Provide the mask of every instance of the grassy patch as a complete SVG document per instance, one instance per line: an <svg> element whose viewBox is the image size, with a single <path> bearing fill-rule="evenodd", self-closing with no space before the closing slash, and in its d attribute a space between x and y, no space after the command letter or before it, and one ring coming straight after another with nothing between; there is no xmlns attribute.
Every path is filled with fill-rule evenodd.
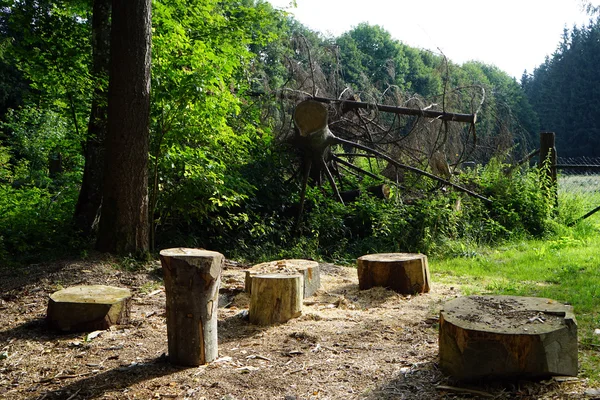
<svg viewBox="0 0 600 400"><path fill-rule="evenodd" d="M461 286L464 294L499 294L524 296L545 297L573 305L578 322L578 333L580 345L580 364L581 376L600 383L600 335L594 335L594 329L600 329L600 239L599 220L593 220L550 239L526 241L508 244L494 249L480 249L473 255L461 257L431 259L431 271L435 280Z"/></svg>

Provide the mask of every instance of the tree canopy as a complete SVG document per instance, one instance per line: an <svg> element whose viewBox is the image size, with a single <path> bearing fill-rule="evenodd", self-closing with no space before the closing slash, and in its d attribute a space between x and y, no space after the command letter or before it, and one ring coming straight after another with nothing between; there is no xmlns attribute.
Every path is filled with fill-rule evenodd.
<svg viewBox="0 0 600 400"><path fill-rule="evenodd" d="M295 230L302 166L288 140L295 132L291 117L295 104L310 96L477 115L477 124L470 126L436 120L427 123L419 116L401 116L368 111L348 113L331 105L332 122L347 135L378 135L377 151L387 152L395 161L430 171L431 158L439 152L454 170L463 162L494 165L514 159L535 147L539 128L560 130L550 117L562 92L544 83L560 77L553 57L520 84L496 67L477 62L458 65L440 54L407 46L381 27L363 23L336 38L316 33L262 0L219 1L159 0L152 4L152 58L148 148L141 151L147 154L148 212L151 248L183 245L224 248L252 258L261 252L287 251L310 252L313 246L332 255L334 244L377 247L394 243L416 249L440 240L442 232L434 234L425 227L417 232L406 228L416 221L439 226L434 220L453 221L443 235L459 235L450 204L455 198L430 198L430 194L442 190L436 183L406 174L401 177L390 165L365 158L357 164L371 175L359 177L341 167L333 172L345 187L365 187L383 182L396 184L398 202L379 204L367 198L344 209L331 201L330 189L317 185L306 190L308 209L303 230ZM106 116L107 73L106 54L98 51L98 28L93 21L101 1L2 0L0 10L0 75L6 78L0 86L0 187L7 200L0 207L0 257L34 249L58 250L46 233L51 230L65 248L88 248L101 198L95 198L83 223L73 224L76 204L91 200L82 189L102 177L88 172L91 165L103 165L101 150L107 148L100 129ZM503 210L489 210L474 204L471 217L490 221L481 237L497 238L509 229L529 230ZM573 48L592 48L587 30L573 32L556 57L568 59ZM474 178L467 183L488 192L488 181ZM523 197L524 208L538 206L537 200ZM338 157L339 163L355 160L349 153ZM128 171L111 171L112 181ZM541 218L530 231L543 231ZM106 196L106 186L91 188ZM573 88L584 91L584 80ZM136 178L146 180L145 174L137 173ZM562 69L573 69L573 61ZM397 147L389 138L403 143ZM410 185L419 192L405 190Z"/></svg>
<svg viewBox="0 0 600 400"><path fill-rule="evenodd" d="M554 53L530 74L524 74L522 81L522 86L539 118L541 130L556 131L558 152L561 156L576 157L598 157L600 145L600 127L596 112L600 99L600 78L596 72L597 66L600 59L600 20L597 16L584 27L574 27L570 30L565 29L562 40Z"/></svg>

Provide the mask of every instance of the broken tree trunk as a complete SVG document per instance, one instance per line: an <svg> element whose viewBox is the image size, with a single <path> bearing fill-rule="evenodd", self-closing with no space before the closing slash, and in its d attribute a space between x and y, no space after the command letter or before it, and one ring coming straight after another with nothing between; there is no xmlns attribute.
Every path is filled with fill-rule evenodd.
<svg viewBox="0 0 600 400"><path fill-rule="evenodd" d="M362 256L357 259L359 286L361 290L368 289L377 286L385 287L403 294L412 294L429 292L430 288L430 279L427 258L424 254L400 253L381 253Z"/></svg>
<svg viewBox="0 0 600 400"><path fill-rule="evenodd" d="M324 173L333 189L335 195L338 200L343 203L336 184L326 162L326 156L330 150L332 144L336 143L337 139L330 130L328 126L328 115L327 108L322 104L311 100L307 100L298 104L295 108L293 119L300 135L295 138L295 144L304 151L304 174L303 185L300 202L302 210L308 177L312 176L314 181L320 183L320 176Z"/></svg>
<svg viewBox="0 0 600 400"><path fill-rule="evenodd" d="M577 326L572 307L549 299L511 296L470 296L455 299L446 303L440 313L439 347L441 369L447 374L458 380L494 379L515 378L524 379L545 377L555 375L576 376L578 368L577 349Z"/></svg>
<svg viewBox="0 0 600 400"><path fill-rule="evenodd" d="M321 173L325 174L331 186L338 201L344 202L334 181L326 162L326 157L332 145L340 144L352 148L359 149L385 160L396 167L411 171L428 177L469 195L490 203L490 200L463 187L435 175L411 166L400 163L389 156L365 145L340 138L334 135L327 126L328 120L327 108L316 99L306 100L297 105L294 112L294 121L300 133L294 139L294 144L304 152L304 172L300 202L300 211L298 221L301 217L309 175L315 180L319 181Z"/></svg>
<svg viewBox="0 0 600 400"><path fill-rule="evenodd" d="M218 252L196 249L174 248L160 251L160 258L164 274L169 361L174 364L188 366L196 366L208 363L216 359L218 355L217 320L218 295L221 273L224 260L224 256Z"/></svg>
<svg viewBox="0 0 600 400"><path fill-rule="evenodd" d="M286 322L290 319L300 316L302 312L302 304L304 287L302 275L298 274L293 275L285 274L269 274L267 275L260 275L252 277L252 285L249 312L249 321L254 324L261 325L269 325Z"/></svg>
<svg viewBox="0 0 600 400"><path fill-rule="evenodd" d="M127 289L101 285L82 285L71 287L55 292L50 296L47 311L47 321L50 327L66 332L104 330L115 324L127 324L129 318L131 303L131 292Z"/></svg>
<svg viewBox="0 0 600 400"><path fill-rule="evenodd" d="M477 114L465 114L431 110L410 108L372 103L358 101L327 98L319 97L311 97L311 100L322 103L329 104L339 104L341 108L342 113L358 109L367 109L367 110L375 108L380 111L396 114L404 115L421 116L432 119L436 119L444 121L451 121L475 124L477 121ZM287 96L293 98L294 96Z"/></svg>
<svg viewBox="0 0 600 400"><path fill-rule="evenodd" d="M247 293L252 293L252 279L256 276L272 274L302 274L304 283L303 298L311 297L320 287L320 279L319 266L318 262L300 259L286 259L262 263L253 266L245 271L245 289Z"/></svg>

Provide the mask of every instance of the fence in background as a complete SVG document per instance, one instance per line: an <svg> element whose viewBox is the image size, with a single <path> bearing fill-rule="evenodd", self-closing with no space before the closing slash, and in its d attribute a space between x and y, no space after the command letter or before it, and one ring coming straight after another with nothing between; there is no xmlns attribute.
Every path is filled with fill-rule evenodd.
<svg viewBox="0 0 600 400"><path fill-rule="evenodd" d="M547 178L556 192L558 203L560 197L564 201L576 201L582 203L587 211L578 220L587 218L600 210L600 158L579 157L577 158L566 158L558 156L554 143L555 139L555 134L551 132L543 132L540 136L540 160L547 160L544 170L547 174Z"/></svg>

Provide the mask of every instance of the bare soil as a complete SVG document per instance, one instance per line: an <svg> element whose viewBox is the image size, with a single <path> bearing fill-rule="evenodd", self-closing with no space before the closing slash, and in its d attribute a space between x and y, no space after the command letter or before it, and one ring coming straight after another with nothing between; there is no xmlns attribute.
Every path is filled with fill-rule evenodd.
<svg viewBox="0 0 600 400"><path fill-rule="evenodd" d="M222 276L219 316L219 358L211 364L195 368L176 367L168 363L164 292L159 262L149 263L144 270L131 271L115 268L113 260L100 258L92 261L76 261L32 266L0 272L0 399L217 399L221 400L266 399L296 400L305 399L450 399L472 398L522 399L560 399L591 398L586 379L553 379L535 382L516 381L463 384L451 381L438 370L438 314L443 302L460 295L460 289L433 283L431 293L417 296L403 296L382 288L359 291L356 269L321 263L321 289L312 297L305 299L302 316L277 326L262 328L251 325L247 320L248 296L244 291L244 266L228 260ZM130 288L134 294L131 323L95 333L60 334L49 329L45 322L48 295L59 289L80 284L102 284Z"/></svg>

